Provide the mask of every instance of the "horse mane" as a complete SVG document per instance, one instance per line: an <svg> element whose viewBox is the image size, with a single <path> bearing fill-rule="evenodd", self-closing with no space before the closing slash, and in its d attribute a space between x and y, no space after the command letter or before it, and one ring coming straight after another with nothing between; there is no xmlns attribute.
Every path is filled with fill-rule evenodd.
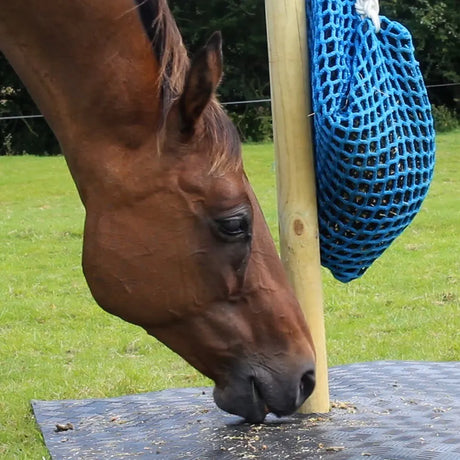
<svg viewBox="0 0 460 460"><path fill-rule="evenodd" d="M181 95L184 87L186 75L191 64L179 30L170 10L166 0L134 0L137 6L140 18L160 67L159 76L163 102L162 113L162 124L172 105ZM205 132L212 143L213 158L210 173L222 173L226 170L238 168L241 164L240 138L236 129L217 100L213 98L203 113Z"/></svg>
<svg viewBox="0 0 460 460"><path fill-rule="evenodd" d="M183 89L186 74L189 68L190 62L182 38L175 21L170 11L167 0L135 0L142 23L160 67L159 77L163 100L163 114L167 113L174 102L180 95Z"/></svg>

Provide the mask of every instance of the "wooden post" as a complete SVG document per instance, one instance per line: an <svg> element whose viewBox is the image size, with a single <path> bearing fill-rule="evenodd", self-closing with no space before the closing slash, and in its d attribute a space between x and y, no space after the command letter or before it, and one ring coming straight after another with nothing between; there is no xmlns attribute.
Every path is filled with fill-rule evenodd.
<svg viewBox="0 0 460 460"><path fill-rule="evenodd" d="M310 97L305 6L305 0L265 0L270 69L272 107L277 174L279 226L280 234L281 258L312 333L316 351L316 389L299 411L303 413L329 412L329 395L321 278L312 139L310 119Z"/></svg>

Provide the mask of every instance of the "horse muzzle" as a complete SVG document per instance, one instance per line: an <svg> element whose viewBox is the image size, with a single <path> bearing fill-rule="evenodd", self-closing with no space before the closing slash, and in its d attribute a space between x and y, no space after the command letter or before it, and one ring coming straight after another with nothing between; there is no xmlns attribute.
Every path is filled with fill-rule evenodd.
<svg viewBox="0 0 460 460"><path fill-rule="evenodd" d="M238 371L228 384L222 387L217 384L214 393L214 399L218 407L225 411L243 417L248 423L262 423L268 413L272 413L279 417L289 415L295 412L311 394L315 386L315 372L313 364L307 364L293 372L285 368L283 372L260 366L252 366L249 372Z"/></svg>

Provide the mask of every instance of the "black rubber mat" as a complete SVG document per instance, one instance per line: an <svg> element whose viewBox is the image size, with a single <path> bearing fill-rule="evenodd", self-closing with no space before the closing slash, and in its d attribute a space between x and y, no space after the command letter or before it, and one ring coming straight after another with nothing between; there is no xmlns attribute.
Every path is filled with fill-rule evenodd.
<svg viewBox="0 0 460 460"><path fill-rule="evenodd" d="M47 446L53 459L233 459L244 458L267 459L355 459L460 460L460 363L394 362L378 362L353 364L329 369L332 411L325 415L297 415L280 419L270 416L264 425L250 425L217 409L212 399L212 388L171 389L159 392L105 399L52 401L33 401L32 406Z"/></svg>

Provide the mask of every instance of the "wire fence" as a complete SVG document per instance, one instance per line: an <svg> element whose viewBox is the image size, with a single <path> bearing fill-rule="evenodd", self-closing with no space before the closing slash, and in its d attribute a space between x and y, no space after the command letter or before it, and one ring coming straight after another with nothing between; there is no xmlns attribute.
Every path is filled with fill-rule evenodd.
<svg viewBox="0 0 460 460"><path fill-rule="evenodd" d="M271 98L264 99L255 99L251 100L235 101L221 102L221 105L225 106L238 105L256 104L267 103L271 103ZM12 120L21 119L44 118L44 116L40 114L36 114L32 115L16 115L6 116L0 117L0 121ZM434 84L426 85L426 88L432 88L449 87L460 86L460 82L456 83Z"/></svg>

